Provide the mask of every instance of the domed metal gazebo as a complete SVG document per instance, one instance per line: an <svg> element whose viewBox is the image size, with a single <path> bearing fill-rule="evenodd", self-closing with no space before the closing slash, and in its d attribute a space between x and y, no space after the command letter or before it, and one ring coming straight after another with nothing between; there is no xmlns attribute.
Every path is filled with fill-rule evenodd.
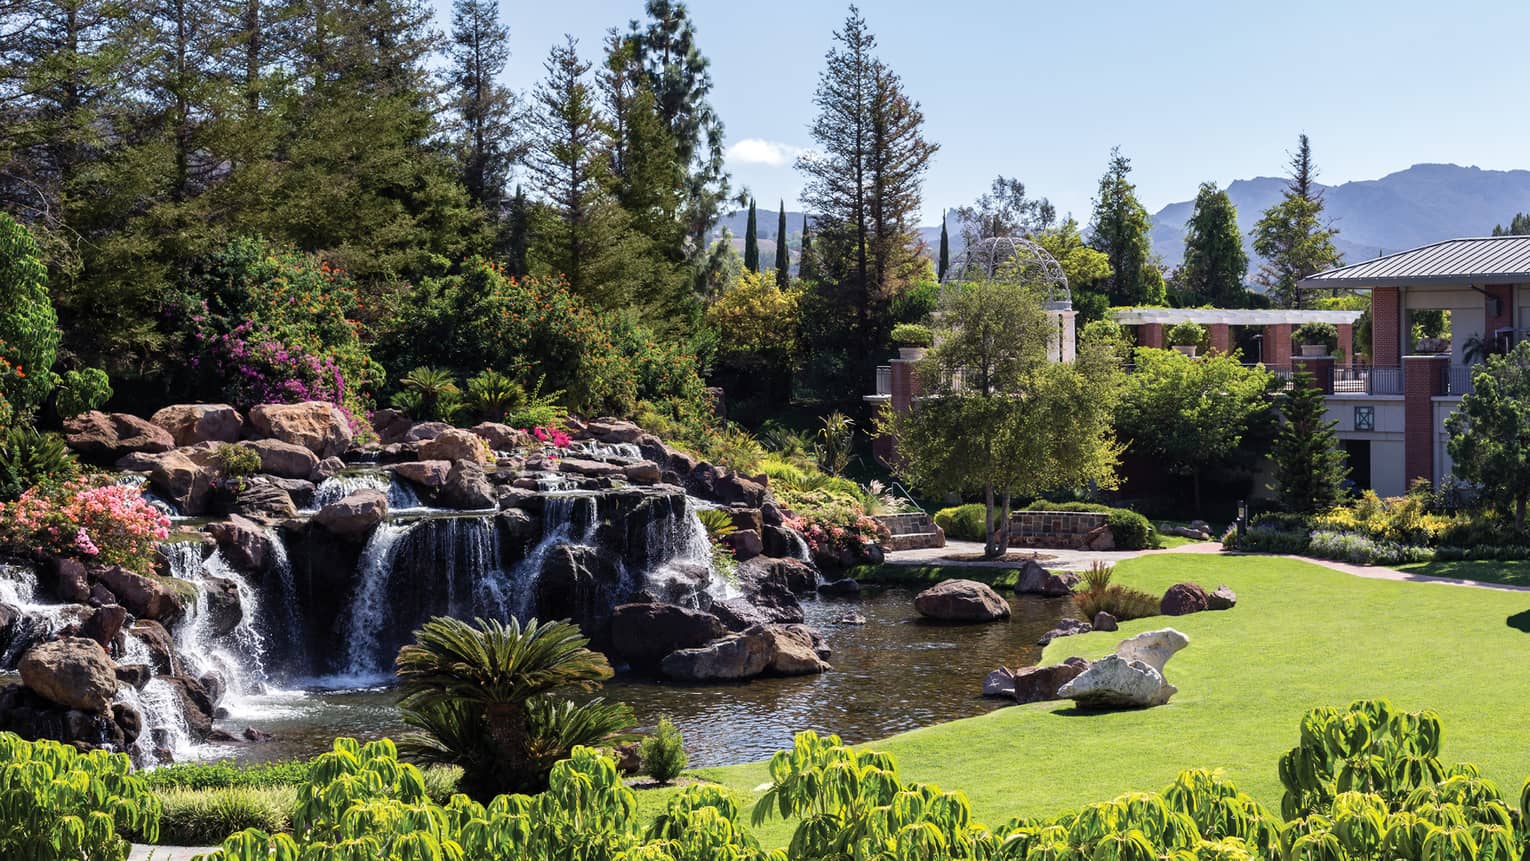
<svg viewBox="0 0 1530 861"><path fill-rule="evenodd" d="M1048 348L1051 361L1073 362L1075 354L1075 313L1071 305L1071 294L1067 279L1060 265L1052 255L1032 240L1019 236L999 236L980 239L970 244L952 260L942 280L942 284L958 284L979 281L997 281L1020 284L1036 284L1044 290L1043 306L1054 323L1054 335Z"/></svg>

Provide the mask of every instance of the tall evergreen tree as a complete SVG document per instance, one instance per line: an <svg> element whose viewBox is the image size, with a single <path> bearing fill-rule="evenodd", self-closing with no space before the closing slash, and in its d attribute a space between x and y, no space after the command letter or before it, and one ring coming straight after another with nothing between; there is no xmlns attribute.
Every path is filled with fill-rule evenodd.
<svg viewBox="0 0 1530 861"><path fill-rule="evenodd" d="M518 184L511 199L506 221L505 264L508 273L517 277L522 277L528 274L527 254L530 240L531 212L522 186Z"/></svg>
<svg viewBox="0 0 1530 861"><path fill-rule="evenodd" d="M943 209L942 215L937 268L937 279L943 281L949 266L949 240L946 213Z"/></svg>
<svg viewBox="0 0 1530 861"><path fill-rule="evenodd" d="M1344 499L1344 482L1349 472L1346 455L1335 431L1337 421L1326 421L1327 410L1324 395L1311 374L1301 370L1294 378L1294 384L1282 397L1279 406L1284 421L1270 454L1276 468L1272 487L1284 510L1306 514L1313 514L1333 508Z"/></svg>
<svg viewBox="0 0 1530 861"><path fill-rule="evenodd" d="M744 265L750 271L756 273L760 271L759 253L757 231L757 216L755 199L751 198L746 222L744 254Z"/></svg>
<svg viewBox="0 0 1530 861"><path fill-rule="evenodd" d="M493 222L503 219L508 179L513 165L525 155L526 144L519 135L518 105L511 92L497 81L509 64L509 29L500 22L498 0L454 0L447 72L453 106L453 136L463 183L473 202L483 208Z"/></svg>
<svg viewBox="0 0 1530 861"><path fill-rule="evenodd" d="M1109 257L1111 269L1106 291L1112 305L1160 305L1165 302L1166 292L1162 274L1151 252L1149 213L1135 196L1135 186L1129 181L1130 161L1116 146L1111 153L1109 165L1099 184L1090 230L1090 245Z"/></svg>
<svg viewBox="0 0 1530 861"><path fill-rule="evenodd" d="M1244 284L1248 262L1241 231L1238 226L1236 209L1229 196L1211 181L1200 186L1191 216L1187 224L1184 259L1179 275L1181 284L1197 304L1207 304L1227 308L1243 307L1247 300L1247 290Z"/></svg>
<svg viewBox="0 0 1530 861"><path fill-rule="evenodd" d="M804 213L803 218L801 246L798 270L798 280L804 282L814 282L817 278L817 262L812 243L810 225L808 215Z"/></svg>
<svg viewBox="0 0 1530 861"><path fill-rule="evenodd" d="M787 236L787 221L783 198L779 205L776 238L776 252L775 259L776 283L778 288L784 290L790 287L790 254Z"/></svg>
<svg viewBox="0 0 1530 861"><path fill-rule="evenodd" d="M1530 235L1530 213L1516 213L1507 227L1503 225L1495 225L1491 233L1493 237L1516 235Z"/></svg>
<svg viewBox="0 0 1530 861"><path fill-rule="evenodd" d="M828 371L833 388L847 393L864 384L890 325L886 309L889 299L905 286L923 264L912 222L919 208L922 178L937 145L924 140L920 107L907 97L896 74L874 56L875 38L853 4L842 28L835 33L815 95L818 112L811 129L818 151L797 160L808 179L801 199L816 212L822 242L817 270L822 329L816 346L840 357L838 368Z"/></svg>
<svg viewBox="0 0 1530 861"><path fill-rule="evenodd" d="M1264 260L1255 280L1266 288L1273 300L1285 307L1299 307L1298 283L1301 279L1341 263L1343 257L1332 241L1339 231L1322 219L1323 203L1321 190L1315 182L1317 171L1312 160L1310 142L1306 134L1300 134L1298 151L1290 157L1291 174L1281 200L1267 210L1252 231L1254 249Z"/></svg>

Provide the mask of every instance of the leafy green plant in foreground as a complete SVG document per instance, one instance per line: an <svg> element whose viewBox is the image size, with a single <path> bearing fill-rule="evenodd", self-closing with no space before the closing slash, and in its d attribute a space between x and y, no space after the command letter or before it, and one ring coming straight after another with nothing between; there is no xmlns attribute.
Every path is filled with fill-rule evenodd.
<svg viewBox="0 0 1530 861"><path fill-rule="evenodd" d="M98 751L82 753L68 745L46 740L29 742L10 732L0 733L0 857L12 861L55 861L59 859L87 859L91 861L122 861L130 848L118 829L154 838L158 831L160 804L133 769L129 756Z"/></svg>

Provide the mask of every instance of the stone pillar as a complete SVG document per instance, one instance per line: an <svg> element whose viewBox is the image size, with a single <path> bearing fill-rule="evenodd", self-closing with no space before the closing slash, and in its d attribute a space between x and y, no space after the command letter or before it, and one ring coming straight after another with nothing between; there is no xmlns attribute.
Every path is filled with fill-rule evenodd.
<svg viewBox="0 0 1530 861"><path fill-rule="evenodd" d="M1138 325L1137 330L1137 346L1161 349L1164 344L1164 330L1162 324L1149 323Z"/></svg>
<svg viewBox="0 0 1530 861"><path fill-rule="evenodd" d="M1293 371L1298 372L1304 370L1313 376L1313 385L1321 390L1326 394L1334 394L1334 371L1336 363L1336 357L1332 356L1322 357L1296 357L1292 359Z"/></svg>
<svg viewBox="0 0 1530 861"><path fill-rule="evenodd" d="M1434 425L1434 410L1433 397L1444 393L1449 355L1404 356L1402 360L1404 384L1404 474L1405 486L1420 477L1433 480L1435 476L1435 449L1438 433Z"/></svg>
<svg viewBox="0 0 1530 861"><path fill-rule="evenodd" d="M1338 337L1338 361L1340 365L1347 368L1355 364L1353 330L1354 326L1350 323L1341 323L1336 326Z"/></svg>
<svg viewBox="0 0 1530 861"><path fill-rule="evenodd" d="M894 359L890 361L891 377L891 392L890 401L893 411L901 414L909 411L914 400L919 394L919 382L914 372L916 360Z"/></svg>
<svg viewBox="0 0 1530 861"><path fill-rule="evenodd" d="M1378 287L1372 289L1371 298L1372 322L1372 365L1381 368L1399 367L1401 363L1402 351L1402 316L1401 291L1395 287Z"/></svg>
<svg viewBox="0 0 1530 861"><path fill-rule="evenodd" d="M1225 354L1231 353L1231 338L1230 325L1223 323L1214 323L1207 326L1209 351Z"/></svg>
<svg viewBox="0 0 1530 861"><path fill-rule="evenodd" d="M1292 340L1293 326L1288 323L1267 325L1263 327L1263 336L1264 364L1273 367L1290 367L1292 356Z"/></svg>

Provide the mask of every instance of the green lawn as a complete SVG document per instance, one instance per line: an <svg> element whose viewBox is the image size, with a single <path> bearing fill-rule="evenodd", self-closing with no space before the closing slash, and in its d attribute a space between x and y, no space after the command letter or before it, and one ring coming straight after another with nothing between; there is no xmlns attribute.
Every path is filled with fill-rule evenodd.
<svg viewBox="0 0 1530 861"><path fill-rule="evenodd" d="M1382 696L1407 709L1435 708L1444 718L1446 758L1476 762L1512 796L1530 772L1530 746L1524 743L1530 682L1530 594L1358 578L1302 562L1266 557L1227 557L1171 554L1129 560L1116 567L1119 581L1157 592L1182 579L1234 587L1240 602L1234 611L1124 622L1120 633L1097 633L1055 641L1044 654L1049 663L1073 654L1099 658L1123 636L1170 625L1188 634L1192 644L1168 663L1167 677L1181 689L1170 705L1145 711L1084 715L1059 702L1007 708L986 716L925 728L868 745L896 755L904 777L966 791L978 821L996 824L1012 815L1049 814L1131 790L1160 790L1181 768L1223 767L1239 785L1277 812L1281 795L1276 760L1297 740L1298 720L1309 707ZM751 797L768 776L763 763L698 771ZM775 822L761 836L773 845L783 843L790 830Z"/></svg>
<svg viewBox="0 0 1530 861"><path fill-rule="evenodd" d="M1493 561L1489 560L1459 560L1455 561L1438 561L1397 566L1398 570L1421 575L1462 579L1482 582L1530 587L1530 560Z"/></svg>

